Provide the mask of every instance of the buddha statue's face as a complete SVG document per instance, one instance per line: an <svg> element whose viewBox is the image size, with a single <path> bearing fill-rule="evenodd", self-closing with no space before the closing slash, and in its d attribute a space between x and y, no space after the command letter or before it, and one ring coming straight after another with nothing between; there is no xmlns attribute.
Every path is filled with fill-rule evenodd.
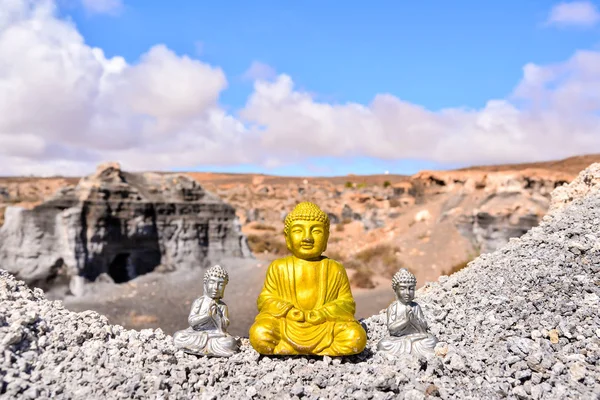
<svg viewBox="0 0 600 400"><path fill-rule="evenodd" d="M415 284L400 283L396 288L395 292L398 300L405 304L407 304L414 300L415 292Z"/></svg>
<svg viewBox="0 0 600 400"><path fill-rule="evenodd" d="M308 260L318 260L322 253L326 250L329 233L326 228L324 223L317 221L305 221L299 220L293 222L286 236L286 242L287 248L291 251L293 255L301 259Z"/></svg>
<svg viewBox="0 0 600 400"><path fill-rule="evenodd" d="M226 284L225 279L218 277L211 277L204 283L204 294L209 297L215 300L219 300L223 297Z"/></svg>

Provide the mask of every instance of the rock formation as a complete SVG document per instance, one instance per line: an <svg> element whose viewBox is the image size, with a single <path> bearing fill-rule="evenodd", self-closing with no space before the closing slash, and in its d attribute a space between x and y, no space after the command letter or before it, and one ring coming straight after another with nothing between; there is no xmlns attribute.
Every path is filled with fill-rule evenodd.
<svg viewBox="0 0 600 400"><path fill-rule="evenodd" d="M538 224L548 207L549 199L535 192L529 192L522 190L514 191L501 191L490 194L477 204L475 208L459 216L456 225L460 232L474 243L482 253L494 251L507 244L510 238L519 237Z"/></svg>
<svg viewBox="0 0 600 400"><path fill-rule="evenodd" d="M568 181L568 174L534 170L517 171L487 172L474 171L422 172L413 176L413 180L420 181L427 194L435 193L448 196L442 211L441 219L456 216L455 223L460 233L470 240L481 253L495 251L508 243L509 239L520 236L539 224L539 222L548 209L550 202L550 194L554 188Z"/></svg>
<svg viewBox="0 0 600 400"><path fill-rule="evenodd" d="M122 171L117 163L100 165L95 174L84 178L75 186L67 186L46 201L29 210L12 207L7 208L4 225L0 230L0 265L28 283L44 288L70 281L74 277L80 280L93 281L100 276L110 276L116 283L124 282L151 271L160 265L167 269L205 267L223 257L247 257L250 253L235 216L235 209L204 189L194 180L182 175L148 173L138 174Z"/></svg>
<svg viewBox="0 0 600 400"><path fill-rule="evenodd" d="M520 238L511 240L503 249L483 255L459 272L428 285L417 292L416 300L422 307L432 333L440 340L430 361L406 355L389 360L376 352L376 344L386 333L384 312L364 320L369 339L366 350L359 355L342 358L282 358L260 357L243 338L241 352L227 359L206 359L184 354L173 346L172 339L159 329L136 331L110 325L105 317L93 312L72 313L64 309L60 303L47 301L40 290L31 290L8 274L0 270L0 395L7 398L108 399L124 398L223 399L235 398L328 399L597 399L600 392L600 287L597 282L600 271L600 191L596 188L581 198L576 198Z"/></svg>

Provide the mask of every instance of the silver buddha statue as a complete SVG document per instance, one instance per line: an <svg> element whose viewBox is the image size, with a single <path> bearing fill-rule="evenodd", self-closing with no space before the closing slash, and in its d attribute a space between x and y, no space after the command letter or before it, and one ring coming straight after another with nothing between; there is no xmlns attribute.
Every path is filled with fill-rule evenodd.
<svg viewBox="0 0 600 400"><path fill-rule="evenodd" d="M227 305L221 301L224 294L225 287L229 279L228 274L220 265L215 265L207 270L204 276L204 295L194 301L188 318L189 328L176 332L173 336L175 346L190 354L223 357L228 357L239 351L240 341L228 334L226 330L230 323Z"/></svg>
<svg viewBox="0 0 600 400"><path fill-rule="evenodd" d="M437 340L434 336L427 332L428 329L427 324L420 306L413 301L415 293L416 283L416 278L411 272L402 267L394 276L392 280L392 287L396 294L397 300L392 303L387 309L387 327L391 336L382 338L377 346L378 351L392 355L407 354L422 355L426 356L434 354L434 350Z"/></svg>

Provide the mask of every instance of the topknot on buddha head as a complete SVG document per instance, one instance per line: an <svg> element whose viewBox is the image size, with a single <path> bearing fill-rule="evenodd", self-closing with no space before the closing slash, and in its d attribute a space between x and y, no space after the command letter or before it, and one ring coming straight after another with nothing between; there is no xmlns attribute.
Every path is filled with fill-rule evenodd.
<svg viewBox="0 0 600 400"><path fill-rule="evenodd" d="M393 276L392 281L392 287L395 292L399 285L416 285L416 279L415 275L411 273L408 269L402 268Z"/></svg>
<svg viewBox="0 0 600 400"><path fill-rule="evenodd" d="M220 278L224 280L226 285L228 283L229 277L228 272L223 268L219 265L214 265L205 272L204 277L204 283L205 283L211 278Z"/></svg>
<svg viewBox="0 0 600 400"><path fill-rule="evenodd" d="M305 201L296 205L292 212L287 215L284 222L284 233L287 237L290 228L294 221L318 221L323 223L327 232L329 232L330 222L328 215L315 204L311 202Z"/></svg>

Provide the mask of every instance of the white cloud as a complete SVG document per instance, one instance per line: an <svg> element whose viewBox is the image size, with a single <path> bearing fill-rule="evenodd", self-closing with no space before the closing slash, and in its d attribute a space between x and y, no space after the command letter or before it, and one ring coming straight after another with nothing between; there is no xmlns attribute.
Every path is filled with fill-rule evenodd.
<svg viewBox="0 0 600 400"><path fill-rule="evenodd" d="M72 23L56 18L54 2L47 0L0 0L0 141L0 174L79 174L92 172L98 162L113 160L132 170L154 170L192 167L199 164L230 165L249 162L273 168L289 162L304 162L310 156L369 156L389 159L418 158L440 162L485 163L549 159L584 153L600 152L600 52L581 51L565 62L552 65L527 64L511 98L490 100L482 109L449 108L436 113L388 94L377 94L370 104L329 104L295 88L292 78L256 62L249 71L256 80L254 90L238 117L228 114L218 104L220 94L228 85L222 69L191 58L177 55L163 45L154 46L133 65L118 57L107 58L101 49L88 47Z"/></svg>
<svg viewBox="0 0 600 400"><path fill-rule="evenodd" d="M555 5L552 9L548 18L547 23L557 25L592 26L596 24L600 19L600 13L594 4L589 1L576 1L574 2L565 2Z"/></svg>
<svg viewBox="0 0 600 400"><path fill-rule="evenodd" d="M244 78L250 80L271 80L277 76L276 70L267 64L257 61L253 61L249 68L244 74Z"/></svg>
<svg viewBox="0 0 600 400"><path fill-rule="evenodd" d="M125 167L135 169L164 169L174 167L189 167L202 162L229 163L246 160L241 141L251 136L240 123L224 113L217 105L218 96L227 84L224 74L220 69L190 58L178 56L162 45L151 48L136 65L129 65L120 57L106 58L101 49L88 47L72 23L57 19L53 1L2 1L8 6L0 23L0 173L16 173L20 171L57 172L55 166L63 167L62 173L76 174L91 170L98 161L118 159Z"/></svg>
<svg viewBox="0 0 600 400"><path fill-rule="evenodd" d="M124 5L122 0L82 0L82 4L86 11L96 14L104 14L115 15L122 11Z"/></svg>
<svg viewBox="0 0 600 400"><path fill-rule="evenodd" d="M273 82L257 81L255 91L241 115L249 121L263 127L261 134L261 144L265 150L297 161L310 156L338 156L361 155L387 159L416 158L441 162L468 163L518 162L525 160L542 160L600 151L600 52L577 52L568 62L547 66L527 65L524 69L524 76L510 99L490 100L481 110L455 109L433 112L386 94L377 95L368 106L353 103L334 105L315 101L311 95L295 90L291 77L282 74Z"/></svg>

